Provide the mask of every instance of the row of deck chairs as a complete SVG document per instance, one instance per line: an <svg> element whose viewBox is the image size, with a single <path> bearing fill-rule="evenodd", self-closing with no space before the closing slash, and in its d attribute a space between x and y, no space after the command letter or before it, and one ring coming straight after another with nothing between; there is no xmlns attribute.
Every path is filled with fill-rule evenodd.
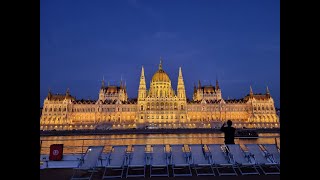
<svg viewBox="0 0 320 180"><path fill-rule="evenodd" d="M203 175L215 175L214 168L216 169L219 175L238 175L235 169L237 168L242 175L253 174L260 174L257 168L260 168L264 174L280 174L280 152L275 144L246 144L242 147L238 144L227 145L219 144L196 144L184 145L144 145L122 146L113 146L111 152L106 155L107 162L104 167L103 179L110 178L123 177L126 168L126 177L145 177L147 164L150 168L150 177L157 176L165 176L169 177L169 165L171 165L173 176L192 176L191 168L193 168L198 176ZM79 178L75 177L76 171L86 170L90 169L92 173L87 179L91 179L92 175L95 170L99 157L102 153L104 146L90 146L85 154L84 158L76 169L72 179L85 179L81 177Z"/></svg>

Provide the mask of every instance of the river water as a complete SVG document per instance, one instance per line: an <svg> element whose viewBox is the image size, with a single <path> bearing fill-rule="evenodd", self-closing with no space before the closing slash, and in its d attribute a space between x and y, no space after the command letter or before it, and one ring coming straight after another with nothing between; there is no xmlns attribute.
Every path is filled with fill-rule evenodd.
<svg viewBox="0 0 320 180"><path fill-rule="evenodd" d="M96 146L101 145L105 146L104 152L108 152L111 148L112 145L123 145L146 144L224 144L224 135L221 133L187 133L185 134L138 134L96 135L90 135L68 136L44 136L40 137L41 149L41 154L49 154L50 146L52 144L64 144L63 152L67 154L72 153L81 153L85 151L88 146ZM236 138L235 141L236 144L273 144L277 143L280 148L280 133L259 133L259 138L248 139L246 138Z"/></svg>

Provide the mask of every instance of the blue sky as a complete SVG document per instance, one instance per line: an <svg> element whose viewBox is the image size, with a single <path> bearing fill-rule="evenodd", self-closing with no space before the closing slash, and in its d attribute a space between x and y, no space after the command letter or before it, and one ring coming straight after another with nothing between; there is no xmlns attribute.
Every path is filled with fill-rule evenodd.
<svg viewBox="0 0 320 180"><path fill-rule="evenodd" d="M163 68L171 79L173 87L176 91L179 65L181 66L188 98L192 99L193 84L201 80L202 84L214 84L217 77L221 88L223 98L242 98L249 93L249 87L252 86L254 93L265 93L267 85L275 102L276 107L280 107L280 0L136 0L40 0L40 107L50 88L53 93L65 93L68 87L72 95L79 99L97 99L101 81L103 77L112 84L119 83L121 78L126 81L129 98L137 97L141 68L142 64L145 69L147 88L153 75L158 68L160 55L163 59Z"/></svg>

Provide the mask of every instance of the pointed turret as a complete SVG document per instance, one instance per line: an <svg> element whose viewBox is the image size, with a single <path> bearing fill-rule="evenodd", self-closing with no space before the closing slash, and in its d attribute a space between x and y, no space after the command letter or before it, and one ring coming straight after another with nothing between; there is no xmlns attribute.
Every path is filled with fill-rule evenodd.
<svg viewBox="0 0 320 180"><path fill-rule="evenodd" d="M183 79L181 67L179 67L179 74L178 78L177 93L179 98L186 99L185 88Z"/></svg>
<svg viewBox="0 0 320 180"><path fill-rule="evenodd" d="M201 87L201 83L199 79L198 84L198 89L202 88Z"/></svg>
<svg viewBox="0 0 320 180"><path fill-rule="evenodd" d="M196 84L194 82L194 93L196 93L197 87L196 89Z"/></svg>
<svg viewBox="0 0 320 180"><path fill-rule="evenodd" d="M266 95L269 99L270 97L270 92L267 85L266 90Z"/></svg>
<svg viewBox="0 0 320 180"><path fill-rule="evenodd" d="M50 100L52 96L51 89L52 88L49 88L48 93L48 99Z"/></svg>
<svg viewBox="0 0 320 180"><path fill-rule="evenodd" d="M253 97L253 91L251 85L250 86L250 95L249 93L250 97Z"/></svg>
<svg viewBox="0 0 320 180"><path fill-rule="evenodd" d="M67 87L66 96L70 96L70 89L68 88Z"/></svg>
<svg viewBox="0 0 320 180"><path fill-rule="evenodd" d="M216 89L220 89L218 81L218 79L216 79Z"/></svg>
<svg viewBox="0 0 320 180"><path fill-rule="evenodd" d="M141 74L140 79L140 81L138 93L138 99L143 98L147 97L146 96L146 85L144 73L144 67L142 66ZM159 67L160 69L160 66Z"/></svg>
<svg viewBox="0 0 320 180"><path fill-rule="evenodd" d="M65 98L68 99L72 98L71 97L70 93L70 89L68 88L67 87L66 96Z"/></svg>
<svg viewBox="0 0 320 180"><path fill-rule="evenodd" d="M105 84L104 75L103 77L101 89L102 87L102 89L105 88Z"/></svg>

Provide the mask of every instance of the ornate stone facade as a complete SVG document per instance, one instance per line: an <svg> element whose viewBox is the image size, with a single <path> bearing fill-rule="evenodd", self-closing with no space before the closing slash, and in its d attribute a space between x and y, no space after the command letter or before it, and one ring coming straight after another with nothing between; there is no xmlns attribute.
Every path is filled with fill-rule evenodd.
<svg viewBox="0 0 320 180"><path fill-rule="evenodd" d="M178 84L176 93L172 87L170 78L163 69L160 61L159 68L152 78L149 89L147 89L146 80L144 73L144 68L142 67L137 99L129 99L126 90L126 86L121 81L120 86L105 85L103 81L99 94L98 100L78 100L71 96L69 90L64 94L53 94L49 91L48 95L44 101L42 112L40 119L41 130L105 129L142 128L219 128L223 122L229 119L233 121L234 126L238 128L242 127L251 128L262 128L279 127L279 118L276 113L273 99L271 96L268 87L265 94L254 94L251 87L248 95L241 99L224 100L217 80L215 86L209 85L201 86L200 80L198 86L194 86L193 99L187 100L181 66L179 69Z"/></svg>

